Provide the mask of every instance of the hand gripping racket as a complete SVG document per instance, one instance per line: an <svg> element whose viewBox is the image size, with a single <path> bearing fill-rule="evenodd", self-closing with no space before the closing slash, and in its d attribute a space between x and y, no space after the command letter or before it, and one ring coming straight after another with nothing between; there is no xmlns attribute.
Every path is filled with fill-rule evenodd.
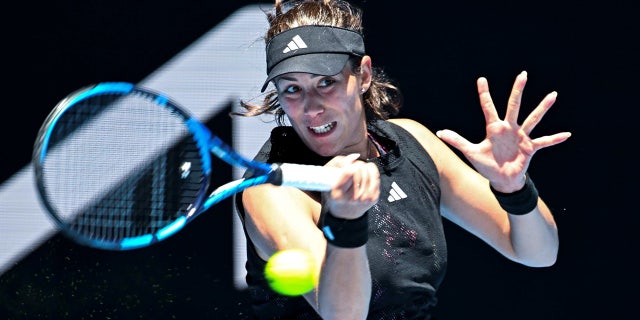
<svg viewBox="0 0 640 320"><path fill-rule="evenodd" d="M249 187L267 183L315 191L328 191L336 179L335 168L284 163L270 164L250 160L237 153L174 101L164 95L129 83L119 82L105 82L83 88L67 96L57 104L40 128L34 147L33 160L36 183L40 198L50 215L64 233L77 242L92 247L110 250L127 250L149 246L174 234L205 210L224 199ZM233 166L246 168L250 174L247 178L231 181L216 188L211 194L207 194L212 172L212 154Z"/></svg>

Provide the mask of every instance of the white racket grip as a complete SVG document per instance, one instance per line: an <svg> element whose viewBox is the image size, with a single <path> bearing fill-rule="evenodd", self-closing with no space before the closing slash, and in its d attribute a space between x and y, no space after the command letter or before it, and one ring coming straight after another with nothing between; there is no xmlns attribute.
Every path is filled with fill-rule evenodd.
<svg viewBox="0 0 640 320"><path fill-rule="evenodd" d="M327 167L311 165L307 165L287 163L280 164L282 179L281 186L292 186L303 190L318 191L329 191L338 179L340 173L338 168L332 167Z"/></svg>

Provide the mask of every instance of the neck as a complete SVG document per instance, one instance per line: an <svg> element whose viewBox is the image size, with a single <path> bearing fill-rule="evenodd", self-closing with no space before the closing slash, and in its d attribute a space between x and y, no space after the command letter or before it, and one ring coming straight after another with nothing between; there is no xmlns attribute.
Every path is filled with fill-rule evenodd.
<svg viewBox="0 0 640 320"><path fill-rule="evenodd" d="M367 152L366 159L370 159L378 157L378 151L374 142L373 143L373 138L368 132L367 134Z"/></svg>

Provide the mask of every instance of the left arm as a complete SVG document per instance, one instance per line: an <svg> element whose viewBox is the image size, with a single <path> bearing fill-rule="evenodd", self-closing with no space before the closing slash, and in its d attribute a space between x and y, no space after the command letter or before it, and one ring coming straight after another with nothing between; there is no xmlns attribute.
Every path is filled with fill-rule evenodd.
<svg viewBox="0 0 640 320"><path fill-rule="evenodd" d="M443 216L482 239L511 260L530 266L548 266L554 264L558 249L558 238L556 225L550 210L540 198L532 211L523 215L508 214L499 204L489 186L502 193L511 193L519 190L524 186L526 173L532 157L537 150L563 142L570 137L570 133L566 132L532 139L528 135L539 122L544 114L553 104L556 98L556 92L549 93L520 126L517 121L522 94L528 75L524 72L517 77L512 90L504 121L499 118L490 95L486 78L478 78L478 90L487 128L486 138L478 144L473 144L451 130L438 131L438 137L419 123L408 120L394 120L413 133L434 159L440 174L442 195L441 204ZM473 167L466 164L448 147L442 141L458 149L467 159Z"/></svg>

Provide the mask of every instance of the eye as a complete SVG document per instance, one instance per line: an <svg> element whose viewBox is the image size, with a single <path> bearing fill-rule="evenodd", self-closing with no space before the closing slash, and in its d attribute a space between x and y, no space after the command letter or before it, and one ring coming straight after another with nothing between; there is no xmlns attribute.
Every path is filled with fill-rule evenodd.
<svg viewBox="0 0 640 320"><path fill-rule="evenodd" d="M283 88L282 93L291 94L296 93L300 91L300 89L298 86L294 85L288 85Z"/></svg>
<svg viewBox="0 0 640 320"><path fill-rule="evenodd" d="M319 86L322 87L326 87L330 86L336 82L336 80L332 78L326 77L328 78L324 78L319 81Z"/></svg>

